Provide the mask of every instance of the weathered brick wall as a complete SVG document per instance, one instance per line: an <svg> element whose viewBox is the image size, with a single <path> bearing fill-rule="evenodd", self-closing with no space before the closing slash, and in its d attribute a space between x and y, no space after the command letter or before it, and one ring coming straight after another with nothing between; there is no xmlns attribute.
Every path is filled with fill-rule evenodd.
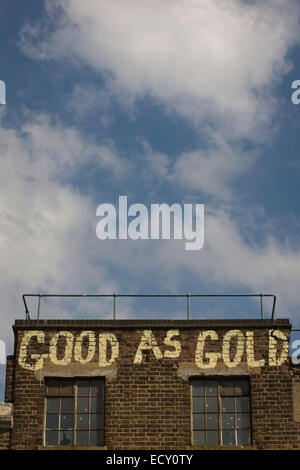
<svg viewBox="0 0 300 470"><path fill-rule="evenodd" d="M12 408L13 410L12 404L8 403L0 403L0 450L8 450L10 447L11 436L12 420Z"/></svg>
<svg viewBox="0 0 300 470"><path fill-rule="evenodd" d="M42 437L45 391L45 377L85 377L96 376L105 377L105 446L109 449L184 449L196 448L191 446L191 411L190 378L195 377L235 377L245 376L250 378L253 448L300 448L299 424L294 419L293 392L293 382L300 381L300 375L291 364L287 355L290 325L287 320L267 321L236 320L232 321L123 321L17 321L14 328L16 335L16 354L15 369L11 360L10 364L12 376L7 382L14 392L7 390L7 398L14 396L14 423L12 435L12 449L34 449L42 446ZM91 333L88 340L83 331ZM30 331L38 336L30 336Z"/></svg>
<svg viewBox="0 0 300 470"><path fill-rule="evenodd" d="M5 402L13 402L14 400L14 387L15 367L15 357L13 356L7 356L6 367L6 372L5 393Z"/></svg>

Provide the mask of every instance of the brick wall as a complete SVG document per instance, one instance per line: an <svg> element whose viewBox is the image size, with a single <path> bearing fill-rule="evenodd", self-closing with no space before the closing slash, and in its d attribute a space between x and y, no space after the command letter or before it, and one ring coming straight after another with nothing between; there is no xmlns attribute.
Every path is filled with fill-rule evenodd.
<svg viewBox="0 0 300 470"><path fill-rule="evenodd" d="M8 450L10 447L11 439L12 417L12 408L13 410L12 404L8 403L0 403L0 450Z"/></svg>
<svg viewBox="0 0 300 470"><path fill-rule="evenodd" d="M44 444L42 436L45 394L45 377L105 377L105 445L107 449L193 449L191 442L191 398L190 379L196 377L249 377L251 393L252 448L261 449L284 448L300 448L300 425L295 416L299 400L295 385L300 383L299 369L291 364L286 354L288 348L290 325L288 320L281 319L276 321L267 320L157 321L54 321L16 321L14 328L16 339L16 358L10 357L8 363L6 401L14 401L14 417L11 444L12 449L38 449ZM84 332L90 332L88 337Z"/></svg>

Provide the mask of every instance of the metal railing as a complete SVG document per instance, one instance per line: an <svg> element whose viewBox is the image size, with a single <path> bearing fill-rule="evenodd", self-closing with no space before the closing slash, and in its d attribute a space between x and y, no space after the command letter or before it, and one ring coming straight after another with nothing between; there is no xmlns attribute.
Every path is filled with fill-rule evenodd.
<svg viewBox="0 0 300 470"><path fill-rule="evenodd" d="M273 298L271 319L274 319L276 300L276 295L270 294L265 294L259 293L261 294L22 294L23 301L25 308L26 319L30 319L29 311L26 300L27 297L38 297L37 318L38 320L40 317L42 298L58 297L63 298L67 297L71 298L82 297L88 298L90 297L95 298L99 297L106 298L113 298L113 319L116 319L117 298L180 298L186 298L186 304L187 320L190 320L191 302L191 298L210 297L218 298L219 297L257 297L260 301L260 313L261 319L264 319L264 314L263 297L269 297Z"/></svg>

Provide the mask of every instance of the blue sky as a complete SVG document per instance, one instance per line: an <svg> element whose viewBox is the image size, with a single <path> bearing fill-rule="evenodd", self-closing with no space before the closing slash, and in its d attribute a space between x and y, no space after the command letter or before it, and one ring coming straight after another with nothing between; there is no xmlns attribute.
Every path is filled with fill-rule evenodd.
<svg viewBox="0 0 300 470"><path fill-rule="evenodd" d="M8 354L12 352L13 338L11 326L15 319L25 317L20 295L25 292L146 293L273 293L278 296L277 315L290 318L295 328L299 328L300 222L299 197L300 162L299 157L300 106L291 103L292 81L300 79L300 56L299 3L292 0L252 1L230 0L225 4L220 0L115 0L111 2L104 0L50 0L44 1L0 0L0 80L5 81L7 89L6 105L0 105L0 186L1 339L6 342ZM205 204L205 244L201 252L184 251L184 241L100 240L96 237L96 207L103 202L117 204L119 195L127 195L129 203L201 203ZM42 304L45 317L106 317L111 310L111 303L104 301L49 302ZM220 301L193 301L192 310L194 317L257 316L259 305L252 302ZM120 316L125 317L154 315L180 318L185 306L177 301L167 303L120 301ZM2 383L5 369L1 367Z"/></svg>

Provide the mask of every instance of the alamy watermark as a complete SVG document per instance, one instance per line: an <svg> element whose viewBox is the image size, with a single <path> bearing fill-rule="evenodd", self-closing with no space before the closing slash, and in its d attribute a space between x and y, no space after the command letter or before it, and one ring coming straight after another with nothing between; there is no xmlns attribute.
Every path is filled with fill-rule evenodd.
<svg viewBox="0 0 300 470"><path fill-rule="evenodd" d="M291 99L292 103L298 105L300 102L300 80L294 80L292 83L291 88L295 90L292 94L291 97Z"/></svg>
<svg viewBox="0 0 300 470"><path fill-rule="evenodd" d="M4 81L0 80L0 104L6 104L6 85Z"/></svg>
<svg viewBox="0 0 300 470"><path fill-rule="evenodd" d="M292 363L296 365L300 364L300 340L294 340L291 344L291 349L294 350L294 349L296 350L292 352L291 357L291 359Z"/></svg>
<svg viewBox="0 0 300 470"><path fill-rule="evenodd" d="M151 204L150 209L150 215L147 207L143 204L135 203L128 207L127 196L119 196L119 202L117 210L114 205L108 203L100 204L97 208L96 215L103 218L97 223L96 230L96 235L100 240L113 239L127 240L126 239L136 240L140 239L145 240L149 239L154 240L160 239L169 240L172 238L178 240L186 239L185 250L199 250L203 248L204 242L204 204L184 204L182 208L181 204L175 203L170 206L166 203L158 204ZM128 221L128 217L134 218Z"/></svg>

